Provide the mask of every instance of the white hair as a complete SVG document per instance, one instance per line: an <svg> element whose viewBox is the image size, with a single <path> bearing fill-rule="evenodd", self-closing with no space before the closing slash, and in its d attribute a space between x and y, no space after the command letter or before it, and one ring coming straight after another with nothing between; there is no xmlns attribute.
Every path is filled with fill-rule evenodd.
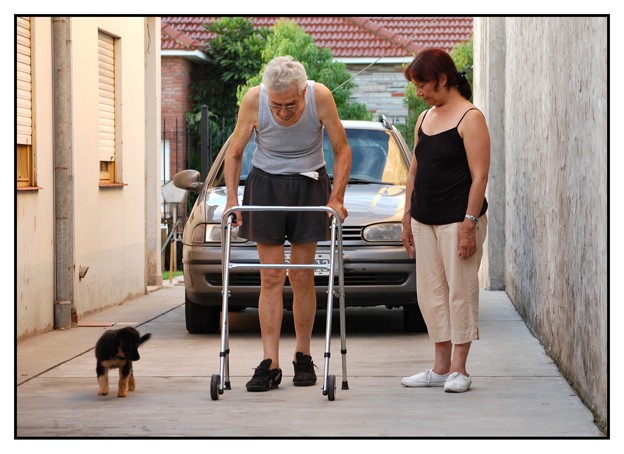
<svg viewBox="0 0 624 454"><path fill-rule="evenodd" d="M280 93L290 90L293 86L297 86L298 90L298 94L301 94L306 85L307 75L305 68L301 63L295 60L290 56L281 56L275 58L268 63L264 71L263 78L263 83L268 91L272 91Z"/></svg>

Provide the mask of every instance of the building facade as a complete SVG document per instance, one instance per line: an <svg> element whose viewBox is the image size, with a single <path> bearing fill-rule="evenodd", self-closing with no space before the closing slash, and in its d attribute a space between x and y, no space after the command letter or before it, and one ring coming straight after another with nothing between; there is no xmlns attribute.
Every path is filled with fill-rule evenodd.
<svg viewBox="0 0 624 454"><path fill-rule="evenodd" d="M20 339L56 328L62 329L77 325L83 315L146 293L147 287L161 282L160 260L160 170L158 156L160 143L160 18L134 17L16 17L17 66L16 207L16 338Z"/></svg>

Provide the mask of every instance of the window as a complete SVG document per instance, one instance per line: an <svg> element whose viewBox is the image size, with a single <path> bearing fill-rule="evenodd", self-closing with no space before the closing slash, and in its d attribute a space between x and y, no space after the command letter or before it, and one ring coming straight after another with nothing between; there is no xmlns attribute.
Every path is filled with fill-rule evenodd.
<svg viewBox="0 0 624 454"><path fill-rule="evenodd" d="M99 32L98 41L99 85L99 150L100 184L111 184L116 182L116 171L115 166L117 151L116 138L116 69L115 38L103 32Z"/></svg>
<svg viewBox="0 0 624 454"><path fill-rule="evenodd" d="M34 170L33 141L32 75L31 40L31 19L24 17L17 17L16 42L17 46L16 65L17 110L16 171L16 183L18 188L31 187L35 186Z"/></svg>

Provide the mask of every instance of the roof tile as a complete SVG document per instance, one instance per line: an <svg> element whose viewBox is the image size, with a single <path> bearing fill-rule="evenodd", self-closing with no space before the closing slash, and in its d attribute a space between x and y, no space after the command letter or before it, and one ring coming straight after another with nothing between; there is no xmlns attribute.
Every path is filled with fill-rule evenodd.
<svg viewBox="0 0 624 454"><path fill-rule="evenodd" d="M398 57L410 57L421 48L436 47L449 51L458 43L469 39L473 31L473 18L469 17L400 16L396 17L382 16L357 17L339 16L286 16L302 27L313 39L318 46L330 48L334 57L357 57L361 58ZM215 22L220 16L166 16L161 18L162 24L162 32L161 49L166 50L192 50L201 49L204 43L212 37L203 24ZM249 17L255 26L273 26L280 17L276 16Z"/></svg>

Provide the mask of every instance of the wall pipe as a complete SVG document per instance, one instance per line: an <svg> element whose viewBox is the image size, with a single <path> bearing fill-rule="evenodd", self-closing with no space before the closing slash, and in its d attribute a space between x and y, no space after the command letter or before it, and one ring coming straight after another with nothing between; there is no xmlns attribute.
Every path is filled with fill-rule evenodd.
<svg viewBox="0 0 624 454"><path fill-rule="evenodd" d="M71 101L71 17L53 17L52 22L53 75L54 155L54 199L55 281L54 329L66 329L78 322L74 301L75 296L74 283L74 192L73 169L73 150L72 143L73 131Z"/></svg>

